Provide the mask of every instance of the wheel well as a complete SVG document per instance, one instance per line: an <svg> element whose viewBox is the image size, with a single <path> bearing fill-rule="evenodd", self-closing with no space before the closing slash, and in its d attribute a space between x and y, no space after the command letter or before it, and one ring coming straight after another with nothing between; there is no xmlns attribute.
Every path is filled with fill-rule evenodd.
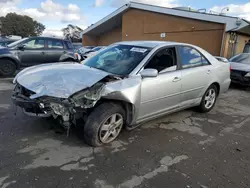
<svg viewBox="0 0 250 188"><path fill-rule="evenodd" d="M219 83L215 82L210 85L215 85L217 89L217 90L218 94L217 92L218 96L220 92L220 87Z"/></svg>
<svg viewBox="0 0 250 188"><path fill-rule="evenodd" d="M2 57L1 59L0 57L0 61L3 60L9 60L12 61L15 65L17 70L19 67L16 61L11 58L7 57Z"/></svg>
<svg viewBox="0 0 250 188"><path fill-rule="evenodd" d="M96 105L97 106L101 104L102 103L106 102L110 102L118 104L125 110L126 118L126 125L128 125L132 122L133 116L134 108L133 104L130 103L125 101L118 100L106 99L102 98L101 101L100 99Z"/></svg>

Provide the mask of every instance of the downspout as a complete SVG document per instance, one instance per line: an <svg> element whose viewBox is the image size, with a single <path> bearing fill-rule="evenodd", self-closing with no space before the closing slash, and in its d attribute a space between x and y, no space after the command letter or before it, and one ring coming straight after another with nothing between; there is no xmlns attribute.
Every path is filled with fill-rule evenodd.
<svg viewBox="0 0 250 188"><path fill-rule="evenodd" d="M238 43L238 34L236 34L234 42L233 51L232 57L235 56L236 51L236 47Z"/></svg>
<svg viewBox="0 0 250 188"><path fill-rule="evenodd" d="M224 42L227 42L223 40L225 40L225 31L226 33L225 24L224 26L224 30L221 44L220 55L222 58L223 54L223 49L226 50L224 48L226 47L226 43Z"/></svg>

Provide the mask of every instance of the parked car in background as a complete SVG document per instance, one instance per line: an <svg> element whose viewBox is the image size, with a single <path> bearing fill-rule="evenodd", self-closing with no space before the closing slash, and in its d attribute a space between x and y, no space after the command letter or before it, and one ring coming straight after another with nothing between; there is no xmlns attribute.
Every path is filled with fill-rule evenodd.
<svg viewBox="0 0 250 188"><path fill-rule="evenodd" d="M73 43L73 46L76 53L77 53L79 49L83 47L82 43Z"/></svg>
<svg viewBox="0 0 250 188"><path fill-rule="evenodd" d="M80 62L83 60L83 55L90 51L91 51L91 49L95 48L92 46L85 46L80 48L79 48L76 53L76 55L79 63Z"/></svg>
<svg viewBox="0 0 250 188"><path fill-rule="evenodd" d="M46 37L32 37L28 38L25 38L17 41L10 44L5 48L1 47L0 50L0 74L5 76L9 76L14 74L19 68L26 67L46 63L58 62L67 61L75 61L74 49L72 44L70 41L61 39Z"/></svg>
<svg viewBox="0 0 250 188"><path fill-rule="evenodd" d="M171 113L194 106L198 106L201 112L208 112L214 107L217 98L219 94L227 91L230 84L230 64L217 61L214 57L204 50L196 46L182 43L147 41L132 41L130 42L122 42L113 44L87 60L82 64L61 64L39 65L22 71L14 78L15 87L12 98L13 102L24 110L26 114L35 116L44 117L52 116L61 120L62 125L69 130L70 126L76 125L76 118L83 118L84 122L84 137L87 143L93 146L98 146L112 142L119 134L123 127L131 130L137 127L140 123Z"/></svg>
<svg viewBox="0 0 250 188"><path fill-rule="evenodd" d="M0 46L5 47L10 44L18 40L8 39L3 39L5 40L0 40Z"/></svg>
<svg viewBox="0 0 250 188"><path fill-rule="evenodd" d="M99 46L95 47L87 51L83 54L81 56L81 60L84 60L95 55L97 52L107 47L105 46Z"/></svg>
<svg viewBox="0 0 250 188"><path fill-rule="evenodd" d="M214 56L217 60L223 62L228 63L229 62L227 58L218 56Z"/></svg>
<svg viewBox="0 0 250 188"><path fill-rule="evenodd" d="M233 57L228 61L230 61L231 69L231 79L233 83L239 84L245 86L250 86L250 53L242 53Z"/></svg>

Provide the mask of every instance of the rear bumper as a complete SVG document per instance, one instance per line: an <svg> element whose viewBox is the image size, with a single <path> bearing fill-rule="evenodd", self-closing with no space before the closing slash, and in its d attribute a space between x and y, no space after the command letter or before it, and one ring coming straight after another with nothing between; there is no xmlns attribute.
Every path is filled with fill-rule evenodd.
<svg viewBox="0 0 250 188"><path fill-rule="evenodd" d="M239 77L235 78L236 77L231 77L232 83L238 84L244 86L250 86L250 78L243 77Z"/></svg>
<svg viewBox="0 0 250 188"><path fill-rule="evenodd" d="M12 97L12 101L15 105L20 107L21 108L22 108L24 113L30 116L43 117L48 117L52 115L52 113L51 109L47 108L45 108L42 110L37 102L26 97L22 96L13 95Z"/></svg>

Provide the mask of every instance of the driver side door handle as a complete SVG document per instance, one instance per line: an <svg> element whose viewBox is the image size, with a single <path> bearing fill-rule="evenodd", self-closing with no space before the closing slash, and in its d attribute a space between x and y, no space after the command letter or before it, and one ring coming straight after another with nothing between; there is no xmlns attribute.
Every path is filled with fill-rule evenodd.
<svg viewBox="0 0 250 188"><path fill-rule="evenodd" d="M181 78L180 77L176 77L171 81L176 82L177 82L181 80Z"/></svg>

